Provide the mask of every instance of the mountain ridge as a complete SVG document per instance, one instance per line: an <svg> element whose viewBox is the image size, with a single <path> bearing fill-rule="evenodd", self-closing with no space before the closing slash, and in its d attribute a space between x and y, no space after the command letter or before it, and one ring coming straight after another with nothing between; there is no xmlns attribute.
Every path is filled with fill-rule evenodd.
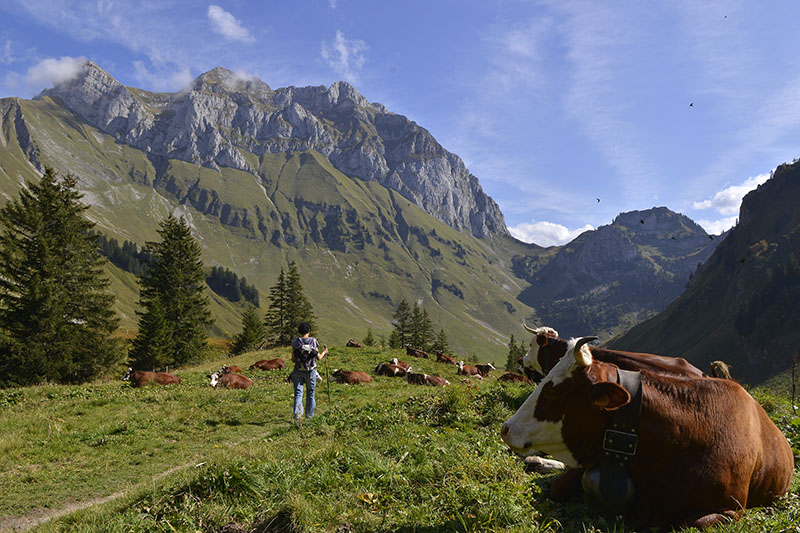
<svg viewBox="0 0 800 533"><path fill-rule="evenodd" d="M76 77L41 92L35 99L55 98L100 130L154 157L177 159L212 168L227 167L258 174L258 168L249 162L242 150L258 155L314 150L326 156L337 169L348 175L379 183L399 192L431 215L460 230L466 229L479 238L508 233L503 216L495 202L487 195L459 157L444 149L427 131L405 117L389 112L381 104L371 104L348 82L337 82L328 87L290 87L274 90L260 80L245 78L220 67L199 75L187 90L169 94L128 89L95 64L87 62Z"/></svg>

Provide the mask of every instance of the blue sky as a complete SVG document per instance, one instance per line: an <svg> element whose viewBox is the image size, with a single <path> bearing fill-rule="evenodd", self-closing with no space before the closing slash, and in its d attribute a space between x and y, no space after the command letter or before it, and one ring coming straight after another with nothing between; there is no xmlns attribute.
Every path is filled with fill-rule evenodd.
<svg viewBox="0 0 800 533"><path fill-rule="evenodd" d="M360 0L226 1L0 0L0 96L31 97L70 73L83 58L93 60L122 83L152 91L178 91L201 73L219 65L261 79L273 87L331 84L339 80L350 81L366 97L425 126L445 148L459 155L502 209L513 235L544 245L565 243L583 230L607 224L620 212L663 205L690 217L715 234L734 225L742 195L765 180L776 166L800 157L800 3L793 1L761 2L678 0L660 2L465 0L386 1Z"/></svg>

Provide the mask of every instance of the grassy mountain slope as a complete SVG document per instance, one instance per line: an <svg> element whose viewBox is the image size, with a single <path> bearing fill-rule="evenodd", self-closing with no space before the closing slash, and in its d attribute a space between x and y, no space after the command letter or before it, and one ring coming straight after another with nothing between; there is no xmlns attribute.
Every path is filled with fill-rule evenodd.
<svg viewBox="0 0 800 533"><path fill-rule="evenodd" d="M297 261L306 291L319 318L319 336L330 342L342 342L350 337L362 338L369 327L377 335L389 335L392 313L400 301L418 302L428 311L435 325L445 327L452 347L465 358L471 355L497 362L505 360L507 338L513 333L519 337L521 316L532 311L515 299L527 284L512 274L509 257L538 249L504 236L478 239L434 219L398 193L375 182L351 178L336 170L323 154L312 151L257 155L240 149L256 172L251 173L223 167L218 170L153 156L123 144L92 127L48 97L33 101L7 99L0 101L0 191L8 197L14 196L22 179L37 179L36 166L47 165L77 175L91 217L103 232L120 240L131 240L141 245L157 237L158 222L171 212L186 217L204 251L205 264L230 268L266 294L282 266ZM135 326L133 310L136 299L130 278L115 272L115 287L119 292L123 328ZM222 301L216 310L217 334L235 334L239 327L238 307Z"/></svg>
<svg viewBox="0 0 800 533"><path fill-rule="evenodd" d="M709 259L695 274L686 291L662 313L632 329L609 344L613 347L685 356L700 368L707 369L710 361L721 359L732 365L734 377L742 381L757 382L790 367L800 339L800 314L796 308L800 296L800 208L800 163L778 166L772 178L745 197L742 203L739 221Z"/></svg>
<svg viewBox="0 0 800 533"><path fill-rule="evenodd" d="M453 384L443 389L409 385L401 379L374 376L371 384L355 386L322 383L318 388L316 416L300 428L290 424L291 386L285 382L289 370L245 372L256 382L250 390L212 389L206 375L224 363L246 367L259 358L286 355L280 349L182 368L180 386L133 388L115 379L74 386L41 386L0 390L0 530L27 523L14 517L38 518L68 507L85 509L40 525L40 531L96 532L137 531L235 532L252 531L357 531L361 532L462 531L601 531L630 532L632 528L596 514L579 499L559 505L546 498L548 485L557 474L526 473L522 460L509 453L499 437L500 426L528 396L530 387L497 382L494 377L468 384L461 383L453 366L413 358L419 370L444 376ZM796 472L790 494L771 508L747 509L742 520L712 530L733 532L790 531L800 517L800 477ZM404 357L399 350L348 349L332 346L329 365L366 371L394 356ZM754 395L798 449L800 437L787 397L756 390Z"/></svg>

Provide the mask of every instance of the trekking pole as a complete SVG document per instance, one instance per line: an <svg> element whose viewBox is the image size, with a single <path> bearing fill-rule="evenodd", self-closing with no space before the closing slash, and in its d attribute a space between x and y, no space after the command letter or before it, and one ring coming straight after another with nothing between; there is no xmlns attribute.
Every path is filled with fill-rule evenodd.
<svg viewBox="0 0 800 533"><path fill-rule="evenodd" d="M330 391L330 383L328 373L328 366L327 357L325 358L326 364L325 362L326 378L326 387L327 391L328 401L329 411L331 406ZM323 345L323 349L327 349L327 345Z"/></svg>

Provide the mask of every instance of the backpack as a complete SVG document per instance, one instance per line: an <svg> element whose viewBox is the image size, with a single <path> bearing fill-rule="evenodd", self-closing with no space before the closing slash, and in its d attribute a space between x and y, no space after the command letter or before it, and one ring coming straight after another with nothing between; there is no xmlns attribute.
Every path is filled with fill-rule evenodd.
<svg viewBox="0 0 800 533"><path fill-rule="evenodd" d="M303 370L310 370L316 367L316 358L318 351L313 347L312 338L308 338L306 339L298 337L296 340L296 345L293 349L293 351L296 367Z"/></svg>

